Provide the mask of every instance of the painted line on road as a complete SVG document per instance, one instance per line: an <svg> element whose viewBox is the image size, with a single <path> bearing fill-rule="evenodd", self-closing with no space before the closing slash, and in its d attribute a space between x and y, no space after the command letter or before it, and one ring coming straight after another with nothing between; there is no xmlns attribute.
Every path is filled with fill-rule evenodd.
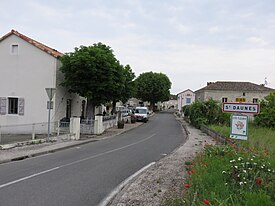
<svg viewBox="0 0 275 206"><path fill-rule="evenodd" d="M99 206L107 206L110 202L124 187L134 178L150 167L156 163L154 162L151 163L142 168L126 179L121 183L103 200L97 205Z"/></svg>
<svg viewBox="0 0 275 206"><path fill-rule="evenodd" d="M82 159L66 164L50 169L37 173L36 173L32 175L21 178L10 182L0 185L0 189L13 184L18 183L31 178L48 173L61 168L69 166L85 161L98 157L111 153L127 148L135 145L145 141L151 138L157 134L152 134L152 135L139 141L135 142L131 144L126 145L122 147L111 150L95 155Z"/></svg>
<svg viewBox="0 0 275 206"><path fill-rule="evenodd" d="M21 178L14 181L13 181L0 185L0 189L1 188L17 183L31 178L47 173L48 173L55 170L59 169L61 167L57 167L47 170L37 173L36 173L32 175Z"/></svg>
<svg viewBox="0 0 275 206"><path fill-rule="evenodd" d="M98 157L111 153L127 148L135 145L145 141L151 138L157 134L152 134L152 135L139 141L135 142L131 144L126 145L122 147L111 150L92 156L82 159L76 161L60 166L61 167L69 166L75 164L88 160Z"/></svg>

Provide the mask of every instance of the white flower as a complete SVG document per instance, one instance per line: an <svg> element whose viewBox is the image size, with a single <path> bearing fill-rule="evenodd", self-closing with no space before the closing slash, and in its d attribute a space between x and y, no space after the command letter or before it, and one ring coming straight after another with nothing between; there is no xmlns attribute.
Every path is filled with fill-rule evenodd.
<svg viewBox="0 0 275 206"><path fill-rule="evenodd" d="M233 166L237 169L238 169L238 166Z"/></svg>
<svg viewBox="0 0 275 206"><path fill-rule="evenodd" d="M265 169L263 168L265 167L261 166L262 169Z"/></svg>
<svg viewBox="0 0 275 206"><path fill-rule="evenodd" d="M225 174L226 172L227 171L222 171L222 174Z"/></svg>
<svg viewBox="0 0 275 206"><path fill-rule="evenodd" d="M247 184L246 180L245 182L244 180L244 184Z"/></svg>
<svg viewBox="0 0 275 206"><path fill-rule="evenodd" d="M234 158L233 160L230 160L230 163L235 162Z"/></svg>
<svg viewBox="0 0 275 206"><path fill-rule="evenodd" d="M241 161L242 159L242 157L240 157L239 156L238 161Z"/></svg>
<svg viewBox="0 0 275 206"><path fill-rule="evenodd" d="M250 160L253 161L252 157Z"/></svg>
<svg viewBox="0 0 275 206"><path fill-rule="evenodd" d="M257 163L252 163L255 165L257 165Z"/></svg>
<svg viewBox="0 0 275 206"><path fill-rule="evenodd" d="M248 162L246 162L246 164L251 164Z"/></svg>
<svg viewBox="0 0 275 206"><path fill-rule="evenodd" d="M243 182L238 183L241 185L243 185Z"/></svg>
<svg viewBox="0 0 275 206"><path fill-rule="evenodd" d="M242 171L245 173L248 171L244 170Z"/></svg>
<svg viewBox="0 0 275 206"><path fill-rule="evenodd" d="M268 169L268 172L271 172L271 169Z"/></svg>

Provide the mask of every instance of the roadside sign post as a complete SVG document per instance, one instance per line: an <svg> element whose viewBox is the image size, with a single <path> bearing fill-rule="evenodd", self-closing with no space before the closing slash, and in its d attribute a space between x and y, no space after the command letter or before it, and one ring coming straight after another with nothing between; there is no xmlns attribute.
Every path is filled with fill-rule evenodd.
<svg viewBox="0 0 275 206"><path fill-rule="evenodd" d="M224 102L222 106L222 111L224 112L233 113L231 116L230 138L234 139L247 140L248 138L248 116L243 114L257 114L261 111L260 110L259 104L245 103L237 103L239 102L234 103L230 103Z"/></svg>
<svg viewBox="0 0 275 206"><path fill-rule="evenodd" d="M52 107L52 103L51 101L55 93L56 89L54 88L45 88L47 94L49 99L49 104L47 104L48 110L48 129L47 142L49 142L50 130L50 111Z"/></svg>
<svg viewBox="0 0 275 206"><path fill-rule="evenodd" d="M248 136L248 116L246 115L234 114L232 115L231 116L231 131L230 138L234 139L247 140Z"/></svg>

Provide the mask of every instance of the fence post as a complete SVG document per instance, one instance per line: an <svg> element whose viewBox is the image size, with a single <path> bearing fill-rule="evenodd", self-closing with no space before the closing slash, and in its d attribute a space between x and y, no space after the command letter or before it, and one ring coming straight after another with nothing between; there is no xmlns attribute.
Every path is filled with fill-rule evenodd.
<svg viewBox="0 0 275 206"><path fill-rule="evenodd" d="M103 116L95 116L94 129L94 134L102 134L104 132L103 123Z"/></svg>
<svg viewBox="0 0 275 206"><path fill-rule="evenodd" d="M78 117L72 117L74 118L70 118L70 134L73 138L71 139L78 140L80 139L80 118Z"/></svg>
<svg viewBox="0 0 275 206"><path fill-rule="evenodd" d="M60 122L58 120L57 125L58 123L57 128L57 138L59 138L60 130Z"/></svg>
<svg viewBox="0 0 275 206"><path fill-rule="evenodd" d="M36 139L35 138L35 124L33 122L32 127L32 140Z"/></svg>

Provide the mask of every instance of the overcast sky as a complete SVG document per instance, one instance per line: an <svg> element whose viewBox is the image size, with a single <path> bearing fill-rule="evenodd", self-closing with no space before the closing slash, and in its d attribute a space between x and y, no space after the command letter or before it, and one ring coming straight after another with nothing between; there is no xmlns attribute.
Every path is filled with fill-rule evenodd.
<svg viewBox="0 0 275 206"><path fill-rule="evenodd" d="M1 0L0 11L0 36L4 35L13 29L61 52L70 52L81 45L86 46L101 42L111 47L118 60L124 65L129 64L137 76L141 73L149 71L161 72L167 75L172 83L171 93L176 94L187 89L197 90L205 86L208 81L248 81L258 84L262 84L267 76L268 87L275 88L275 0L269 0L74 0Z"/></svg>

